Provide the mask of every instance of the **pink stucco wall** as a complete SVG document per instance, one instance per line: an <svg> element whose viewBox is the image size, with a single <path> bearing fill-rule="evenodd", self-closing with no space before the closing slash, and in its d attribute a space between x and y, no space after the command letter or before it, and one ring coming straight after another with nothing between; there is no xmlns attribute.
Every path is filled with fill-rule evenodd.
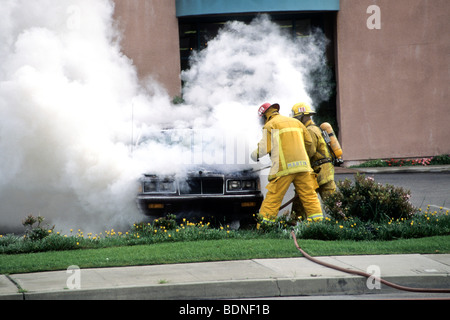
<svg viewBox="0 0 450 320"><path fill-rule="evenodd" d="M119 25L123 33L122 45L124 53L131 59L137 67L140 78L144 78L150 76L163 86L168 92L171 97L179 96L181 91L178 25L176 14L175 0L162 0L158 1L150 0L115 0L115 18Z"/></svg>
<svg viewBox="0 0 450 320"><path fill-rule="evenodd" d="M340 127L340 139L344 152L345 160L350 162L361 160L397 157L422 157L450 153L450 18L450 1L446 0L357 0L341 0L341 9L338 14L336 35L337 41L338 116ZM367 13L367 8L371 5L377 5L380 9L381 29L368 29L367 22L374 12Z"/></svg>

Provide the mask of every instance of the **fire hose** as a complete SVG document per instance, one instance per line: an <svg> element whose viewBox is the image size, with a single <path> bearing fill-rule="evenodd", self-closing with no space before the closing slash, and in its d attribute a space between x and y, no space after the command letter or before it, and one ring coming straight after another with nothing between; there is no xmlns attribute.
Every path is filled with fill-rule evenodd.
<svg viewBox="0 0 450 320"><path fill-rule="evenodd" d="M385 280L367 273L361 271L342 268L328 263L324 262L312 257L303 250L302 250L298 244L294 231L292 231L291 234L294 240L295 245L300 252L301 252L304 257L313 262L329 268L330 268L347 273L361 276L372 279L379 282L396 289L406 291L412 292L431 293L450 293L450 289L430 288L415 288L398 285Z"/></svg>

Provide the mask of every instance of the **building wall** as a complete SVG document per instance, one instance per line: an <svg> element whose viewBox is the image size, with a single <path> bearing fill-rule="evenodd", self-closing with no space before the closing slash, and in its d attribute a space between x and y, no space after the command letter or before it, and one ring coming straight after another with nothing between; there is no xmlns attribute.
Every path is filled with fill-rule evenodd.
<svg viewBox="0 0 450 320"><path fill-rule="evenodd" d="M386 158L422 157L450 153L449 125L450 121L449 85L450 81L450 39L448 34L450 29L450 0L357 0L341 0L337 21L336 37L337 41L338 119L340 126L340 139L346 161ZM373 14L367 12L367 8L375 3L380 9L381 29L368 29L366 22Z"/></svg>
<svg viewBox="0 0 450 320"><path fill-rule="evenodd" d="M422 157L450 153L449 125L450 121L449 87L450 79L450 41L448 35L450 28L450 0L340 0L340 10L337 17L336 34L337 101L338 107L339 136L347 163L382 158ZM123 45L125 54L133 60L141 78L151 76L164 86L172 97L179 95L181 90L178 24L176 16L176 0L114 0L116 4L116 18L124 32ZM373 14L366 11L371 4L380 7L381 29L367 29L367 21Z"/></svg>
<svg viewBox="0 0 450 320"><path fill-rule="evenodd" d="M176 16L175 0L115 0L115 18L123 32L123 38L122 43L124 54L128 56L134 63L137 67L138 73L141 79L150 76L159 82L168 92L171 97L179 96L181 92L178 23Z"/></svg>

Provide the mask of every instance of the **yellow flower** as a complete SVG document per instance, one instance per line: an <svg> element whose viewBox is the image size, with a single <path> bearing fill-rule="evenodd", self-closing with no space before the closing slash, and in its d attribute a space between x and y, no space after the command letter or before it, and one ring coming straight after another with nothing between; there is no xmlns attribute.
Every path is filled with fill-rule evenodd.
<svg viewBox="0 0 450 320"><path fill-rule="evenodd" d="M342 229L344 227L341 225L339 225L339 228Z"/></svg>

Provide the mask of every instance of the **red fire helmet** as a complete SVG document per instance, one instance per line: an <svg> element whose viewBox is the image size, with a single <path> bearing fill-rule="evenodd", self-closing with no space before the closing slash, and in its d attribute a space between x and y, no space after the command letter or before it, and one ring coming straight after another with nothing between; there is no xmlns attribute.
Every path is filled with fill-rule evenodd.
<svg viewBox="0 0 450 320"><path fill-rule="evenodd" d="M260 117L271 107L273 107L277 109L278 112L280 109L280 107L278 103L273 104L269 103L265 103L261 105L258 110L258 114Z"/></svg>

